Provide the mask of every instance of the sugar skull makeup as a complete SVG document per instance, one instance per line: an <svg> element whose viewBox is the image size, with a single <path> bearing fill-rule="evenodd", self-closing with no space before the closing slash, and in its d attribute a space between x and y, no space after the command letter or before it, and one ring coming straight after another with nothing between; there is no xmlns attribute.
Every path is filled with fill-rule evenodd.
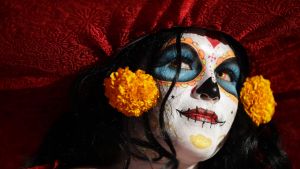
<svg viewBox="0 0 300 169"><path fill-rule="evenodd" d="M165 119L166 130L171 138L177 153L178 160L187 164L192 164L209 159L221 148L224 142L234 120L238 106L237 91L236 87L240 72L234 53L229 46L215 39L192 33L183 33L181 40L181 65L178 79L165 105L164 119ZM158 61L154 68L153 73L159 84L162 97L164 97L169 89L172 80L175 76L177 67L176 56L176 40L174 38L164 45L162 52ZM159 113L151 113L156 115ZM159 109L160 105L156 107Z"/></svg>

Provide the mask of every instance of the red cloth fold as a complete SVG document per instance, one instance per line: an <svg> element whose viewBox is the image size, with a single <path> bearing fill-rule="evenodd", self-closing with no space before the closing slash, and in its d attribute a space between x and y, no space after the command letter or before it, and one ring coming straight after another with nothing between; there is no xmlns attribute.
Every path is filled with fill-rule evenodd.
<svg viewBox="0 0 300 169"><path fill-rule="evenodd" d="M29 168L26 169L57 169L58 165L59 165L58 161L56 161L52 164L49 164L37 166Z"/></svg>
<svg viewBox="0 0 300 169"><path fill-rule="evenodd" d="M102 61L131 41L142 35L158 30L175 26L193 26L216 29L232 35L245 46L250 56L252 75L261 74L271 80L275 96L278 104L275 119L283 136L283 143L292 161L294 168L300 168L299 151L300 129L299 125L300 117L298 105L300 98L300 56L300 27L300 1L290 0L275 0L263 1L255 0L243 1L221 0L169 0L159 1L137 0L116 0L112 1L102 0L63 0L0 0L0 7L0 146L0 165L2 169L11 169L20 168L36 151L47 130L62 112L69 110L69 90L74 79L80 70L98 61Z"/></svg>

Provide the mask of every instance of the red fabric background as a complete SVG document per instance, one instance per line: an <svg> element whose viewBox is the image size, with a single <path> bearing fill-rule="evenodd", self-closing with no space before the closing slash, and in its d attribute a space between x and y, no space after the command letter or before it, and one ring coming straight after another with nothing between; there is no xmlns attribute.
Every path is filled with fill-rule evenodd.
<svg viewBox="0 0 300 169"><path fill-rule="evenodd" d="M0 145L0 169L11 169L20 168L36 151L47 130L60 114L69 109L69 89L78 72L97 61L101 61L130 41L141 35L157 30L174 26L196 26L215 29L228 33L240 41L248 50L252 63L252 74L262 74L271 80L275 96L278 104L275 119L282 135L283 145L289 155L295 169L300 167L299 153L300 133L299 123L300 119L299 109L300 91L300 47L300 1L294 0L250 1L217 0L192 0L188 1L178 0L155 0L151 1L143 0L116 0L112 1L106 0L97 1L87 0L78 1L70 0L0 0Z"/></svg>

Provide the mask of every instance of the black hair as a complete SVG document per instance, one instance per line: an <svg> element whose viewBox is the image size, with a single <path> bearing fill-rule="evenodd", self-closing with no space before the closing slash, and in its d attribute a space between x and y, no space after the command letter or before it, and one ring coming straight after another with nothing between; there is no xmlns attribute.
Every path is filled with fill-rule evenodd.
<svg viewBox="0 0 300 169"><path fill-rule="evenodd" d="M73 99L73 111L62 116L61 120L58 121L50 131L42 145L39 153L31 165L43 164L51 161L58 160L60 164L59 168L67 168L85 166L109 166L121 162L124 168L128 168L131 157L147 160L150 162L159 160L164 157L170 160L166 163L165 168L178 168L179 163L176 157L176 151L168 134L164 129L164 108L167 100L178 78L180 72L181 56L181 47L180 40L182 33L187 32L209 36L229 45L233 50L235 54L241 70L241 74L237 84L237 90L240 91L245 78L249 72L248 58L245 49L232 37L222 32L205 29L176 27L171 29L160 31L143 37L129 44L116 54L110 62L103 65L96 65L81 74L75 84L72 97ZM103 80L118 68L129 66L131 70L141 69L151 74L153 70L153 66L160 55L160 51L164 44L172 38L176 38L176 64L178 64L176 74L168 91L162 100L159 118L160 129L162 132L164 140L168 148L163 147L156 139L153 134L150 127L148 113L144 113L141 119L146 140L133 138L129 130L131 119L123 115L108 104L108 100L104 95ZM230 169L240 168L247 169L267 169L271 168L276 169L286 169L290 168L289 161L285 153L280 147L278 133L275 126L272 122L257 127L251 120L244 111L243 106L239 104L237 114L228 136L224 145L218 153L211 158L198 164L196 168L207 169L215 169L219 168ZM152 151L154 155L150 157L140 150L141 147Z"/></svg>

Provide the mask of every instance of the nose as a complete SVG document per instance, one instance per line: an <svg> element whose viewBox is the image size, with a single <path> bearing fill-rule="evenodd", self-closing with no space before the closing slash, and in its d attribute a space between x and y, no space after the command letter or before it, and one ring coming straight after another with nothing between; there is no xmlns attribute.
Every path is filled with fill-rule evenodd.
<svg viewBox="0 0 300 169"><path fill-rule="evenodd" d="M200 98L204 100L216 102L216 101L220 100L220 94L218 86L216 82L213 82L211 77L205 81L201 86L196 89L196 93L200 95Z"/></svg>

